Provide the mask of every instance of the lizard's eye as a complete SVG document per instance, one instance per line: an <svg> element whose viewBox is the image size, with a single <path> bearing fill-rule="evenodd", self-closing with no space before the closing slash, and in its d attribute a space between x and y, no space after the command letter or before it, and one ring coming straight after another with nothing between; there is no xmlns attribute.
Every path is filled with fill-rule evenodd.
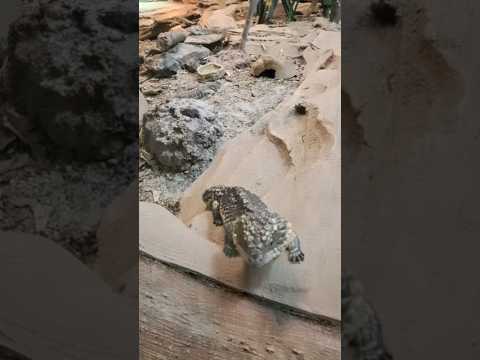
<svg viewBox="0 0 480 360"><path fill-rule="evenodd" d="M213 210L218 209L219 204L217 200L213 200L211 203L211 206Z"/></svg>

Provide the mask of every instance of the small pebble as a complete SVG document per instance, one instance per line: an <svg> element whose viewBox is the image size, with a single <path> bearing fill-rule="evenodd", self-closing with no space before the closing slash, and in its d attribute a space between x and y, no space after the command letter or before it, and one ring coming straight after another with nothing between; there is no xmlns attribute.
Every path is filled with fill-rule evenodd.
<svg viewBox="0 0 480 360"><path fill-rule="evenodd" d="M274 353L275 351L273 347L269 346L267 346L266 349L267 352L270 353Z"/></svg>
<svg viewBox="0 0 480 360"><path fill-rule="evenodd" d="M302 353L302 352L296 349L292 349L292 353L296 355L301 355Z"/></svg>

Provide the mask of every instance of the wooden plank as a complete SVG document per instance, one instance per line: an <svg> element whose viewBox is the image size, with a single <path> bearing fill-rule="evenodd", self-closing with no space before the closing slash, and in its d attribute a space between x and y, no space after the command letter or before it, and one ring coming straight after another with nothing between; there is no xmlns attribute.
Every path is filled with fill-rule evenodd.
<svg viewBox="0 0 480 360"><path fill-rule="evenodd" d="M2 268L0 275L0 293L2 297L2 305L0 309L0 343L32 359L45 359L56 360L75 359L108 360L133 359L139 356L137 347L133 346L138 333L137 322L137 302L128 303L127 298L113 293L107 284L103 283L99 277L53 241L37 236L22 233L0 232L1 245L0 250L0 261Z"/></svg>
<svg viewBox="0 0 480 360"><path fill-rule="evenodd" d="M340 330L338 326L332 327L298 317L255 301L249 297L234 293L200 280L188 274L180 273L165 265L142 257L140 264L140 358L146 360L160 359L231 360L261 359L290 360L298 359L313 360L340 359Z"/></svg>
<svg viewBox="0 0 480 360"><path fill-rule="evenodd" d="M322 289L324 274L318 273L310 264L316 264L314 257L311 263L305 263L293 265L288 262L286 255L279 258L274 262L261 269L250 268L241 258L228 258L224 256L221 246L201 237L196 233L190 230L179 220L159 205L141 202L139 207L140 217L140 250L154 258L207 276L235 288L294 308L307 313L337 320L340 318L340 292L333 297ZM341 281L338 277L338 286Z"/></svg>

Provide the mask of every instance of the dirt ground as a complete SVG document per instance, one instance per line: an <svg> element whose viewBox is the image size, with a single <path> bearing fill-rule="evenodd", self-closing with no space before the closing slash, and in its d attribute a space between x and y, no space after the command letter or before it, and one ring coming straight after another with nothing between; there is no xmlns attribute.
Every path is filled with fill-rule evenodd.
<svg viewBox="0 0 480 360"><path fill-rule="evenodd" d="M59 243L85 263L93 263L97 250L96 231L104 210L112 201L137 176L131 163L137 161L136 146L126 150L125 154L107 161L84 164L80 163L52 164L42 163L31 158L27 151L23 152L19 144L12 144L7 152L0 156L0 228L5 231L20 231L42 235Z"/></svg>
<svg viewBox="0 0 480 360"><path fill-rule="evenodd" d="M228 78L207 83L199 84L194 74L183 71L173 79L152 80L145 83L144 89L154 86L158 86L162 90L158 95L145 97L152 106L164 103L173 97L199 98L213 106L221 120L224 130L223 142L231 139L244 130L250 127L267 112L271 110L281 102L283 98L294 91L299 82L298 78L287 80L278 80L266 78L255 78L251 76L249 68L236 70L232 68L232 59L239 54L237 50L226 49L214 56L216 60L225 66L232 74ZM181 194L205 169L205 165L194 166L189 170L182 173L173 173L159 168L155 169L150 166L144 161L140 159L140 201L146 201L160 203L166 206L171 210L175 208L175 204Z"/></svg>
<svg viewBox="0 0 480 360"><path fill-rule="evenodd" d="M252 28L246 54L238 50L239 31L234 32L230 39L230 43L218 52L208 57L207 61L222 65L226 71L226 76L218 80L207 82L200 82L196 74L183 70L168 79L154 79L140 78L140 88L151 108L163 104L175 98L190 98L201 99L213 107L224 128L224 134L220 145L251 127L265 114L272 110L286 97L293 93L303 78L304 59L300 56L293 56L287 60L293 68L294 75L286 79L265 76L253 77L251 67L253 63L259 56L265 46L285 47L286 52L294 44L310 38L319 26L314 22L320 18L310 17L288 24L282 22L273 26L260 25ZM141 201L154 202L164 206L174 213L178 211L178 200L185 189L207 168L209 164L195 165L183 173L175 173L148 163L140 158L139 183L139 197ZM151 45L147 43L139 45L142 50Z"/></svg>

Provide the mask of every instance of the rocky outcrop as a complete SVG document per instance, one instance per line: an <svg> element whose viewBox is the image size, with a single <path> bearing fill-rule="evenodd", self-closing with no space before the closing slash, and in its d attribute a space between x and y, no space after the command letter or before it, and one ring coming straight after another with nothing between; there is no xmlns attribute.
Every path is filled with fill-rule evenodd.
<svg viewBox="0 0 480 360"><path fill-rule="evenodd" d="M168 32L159 34L156 41L156 47L158 51L163 52L168 50L179 43L184 42L187 36L186 37L186 32L180 31L171 31L173 32Z"/></svg>
<svg viewBox="0 0 480 360"><path fill-rule="evenodd" d="M273 111L265 116L252 128L226 144L218 154L210 166L185 193L181 201L181 220L204 238L219 244L223 243L223 231L214 225L210 214L205 211L202 195L206 188L216 185L242 186L258 195L275 211L290 221L299 235L304 246L306 272L316 274L316 281L321 284L323 294L316 295L332 313L338 314L340 287L340 160L341 153L340 132L341 117L340 104L341 81L340 70L340 37L332 32L320 36L333 36L338 41L325 41L326 46L319 48L305 80L293 95L289 97ZM332 56L320 56L332 52Z"/></svg>
<svg viewBox="0 0 480 360"><path fill-rule="evenodd" d="M214 184L237 185L244 186L262 196L267 196L283 207L288 206L284 194L293 193L304 194L309 193L303 189L287 191L289 186L296 186L300 183L312 190L307 200L311 207L316 200L318 204L325 203L326 198L314 200L316 196L321 197L326 196L332 201L333 192L329 195L327 189L334 185L339 175L340 155L340 37L334 32L322 32L320 37L331 36L338 41L324 41L326 47L317 49L317 56L307 64L311 70L306 79L292 96L288 98L272 112L266 115L250 130L245 132L225 145L205 173L186 192L183 198L181 217L186 223L191 223L195 217L205 210L200 195L204 189ZM305 111L296 110L296 104L301 104ZM303 184L311 176L311 185ZM293 216L299 209L289 209ZM323 171L325 179L318 181Z"/></svg>
<svg viewBox="0 0 480 360"><path fill-rule="evenodd" d="M215 113L208 104L200 100L190 99L176 99L162 107L151 110L144 115L144 143L146 148L161 165L174 171L181 171L189 169L192 165L207 162L212 159L217 147L217 143L223 134L223 129Z"/></svg>
<svg viewBox="0 0 480 360"><path fill-rule="evenodd" d="M17 110L33 120L50 142L57 146L57 151L61 156L89 160L105 159L113 156L136 138L137 116L137 99L134 95L138 85L137 66L138 56L132 51L119 51L119 49L137 48L137 9L128 7L128 2L105 2L53 0L25 3L23 16L12 24L9 35L8 62L6 75L10 98Z"/></svg>
<svg viewBox="0 0 480 360"><path fill-rule="evenodd" d="M169 31L174 27L199 17L195 6L186 4L171 3L168 7L164 7L140 16L139 23L139 40L155 40L160 33Z"/></svg>
<svg viewBox="0 0 480 360"><path fill-rule="evenodd" d="M149 57L145 60L145 67L147 72L158 78L166 78L175 75L180 69L184 68L192 72L196 71L202 60L212 53L206 47L182 43L180 43L165 53L161 54L157 54Z"/></svg>
<svg viewBox="0 0 480 360"><path fill-rule="evenodd" d="M221 46L223 41L225 37L224 34L220 33L210 33L212 34L198 35L193 35L189 36L185 39L185 43L187 44L200 45L204 46L210 49L210 50L214 50L220 46Z"/></svg>
<svg viewBox="0 0 480 360"><path fill-rule="evenodd" d="M210 13L204 14L200 20L200 24L211 30L222 32L223 31L227 31L236 28L237 26L235 19L226 11L223 9L219 10L216 10Z"/></svg>

